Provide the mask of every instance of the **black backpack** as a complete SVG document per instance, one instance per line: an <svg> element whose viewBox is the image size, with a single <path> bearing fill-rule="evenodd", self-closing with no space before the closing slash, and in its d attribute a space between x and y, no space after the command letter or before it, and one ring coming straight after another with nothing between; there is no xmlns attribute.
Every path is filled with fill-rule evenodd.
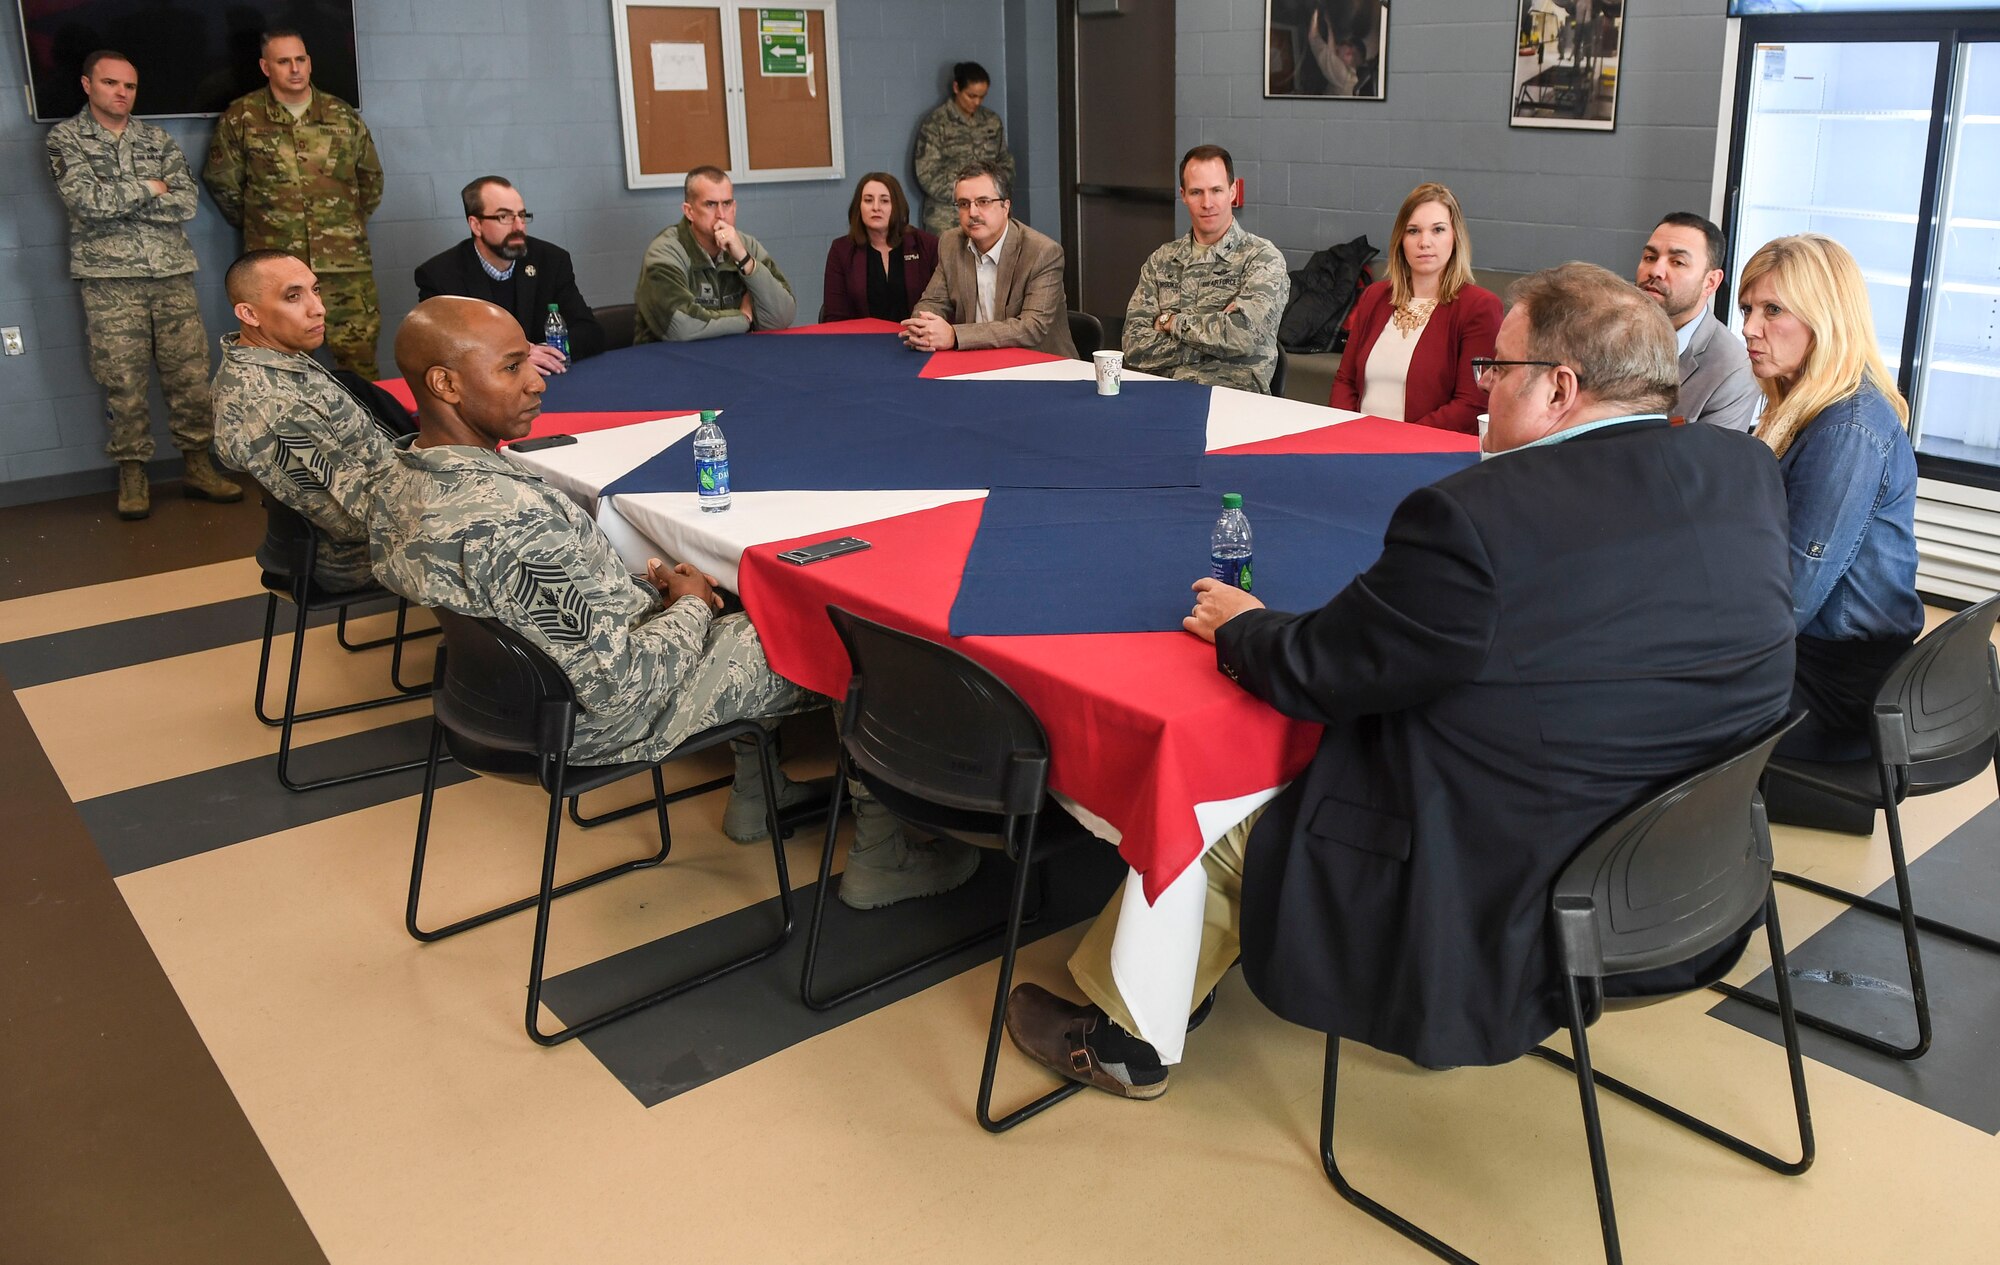
<svg viewBox="0 0 2000 1265"><path fill-rule="evenodd" d="M1291 272L1292 292L1278 330L1280 346L1291 353L1314 353L1342 349L1346 339L1344 323L1362 288L1369 282L1368 264L1380 253L1363 237L1313 253L1302 269Z"/></svg>

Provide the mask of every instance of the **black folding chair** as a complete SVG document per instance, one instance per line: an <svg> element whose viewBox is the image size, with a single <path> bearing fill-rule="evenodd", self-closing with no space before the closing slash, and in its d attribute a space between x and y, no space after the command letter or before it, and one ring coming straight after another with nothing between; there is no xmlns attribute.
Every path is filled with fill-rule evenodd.
<svg viewBox="0 0 2000 1265"><path fill-rule="evenodd" d="M555 1045L667 1000L770 956L784 946L794 927L794 911L774 784L775 763L766 730L754 720L737 721L697 732L657 761L592 766L571 764L568 755L580 709L568 678L536 645L500 623L439 608L436 613L446 641L438 650L433 705L435 718L425 768L406 910L406 930L420 942L441 940L531 907L537 909L525 1015L526 1032L540 1045ZM752 740L758 750L783 923L774 939L748 954L659 987L552 1032L541 1030L539 1013L553 900L619 875L662 863L672 849L667 805L731 785L728 776L668 793L661 772L662 764L740 738ZM534 894L430 930L419 926L419 904L441 752L447 749L460 764L483 776L540 785L549 795L539 890ZM557 885L555 878L564 799L649 771L661 842L657 852Z"/></svg>
<svg viewBox="0 0 2000 1265"><path fill-rule="evenodd" d="M1606 1258L1613 1265L1622 1260L1596 1094L1600 1086L1784 1176L1802 1175L1814 1161L1815 1147L1798 1038L1772 886L1772 857L1768 825L1755 788L1772 749L1797 718L1648 800L1602 829L1568 864L1551 891L1551 934L1564 972L1573 1057L1539 1045L1529 1052L1576 1074ZM1761 907L1764 911L1802 1156L1796 1161L1785 1160L1591 1067L1586 1029L1605 1010L1604 978L1691 963L1727 940ZM1320 1139L1323 1169L1342 1197L1445 1260L1470 1265L1473 1259L1350 1185L1338 1167L1333 1140L1340 1040L1328 1035ZM1611 1008L1662 1001L1662 997L1610 1001Z"/></svg>
<svg viewBox="0 0 2000 1265"><path fill-rule="evenodd" d="M336 370L333 375L344 388L369 410L380 428L392 439L416 433L417 429L413 414L393 394L377 383L349 370Z"/></svg>
<svg viewBox="0 0 2000 1265"><path fill-rule="evenodd" d="M417 768L422 761L397 762L314 779L294 779L289 772L296 724L399 703L430 691L427 682L407 686L400 678L404 644L414 634L406 632L408 602L396 597L396 626L393 635L360 642L346 640L346 621L350 606L395 598L388 590L374 584L351 590L327 590L315 578L321 532L308 520L267 493L262 500L267 516L267 536L257 552L267 598L253 711L262 724L281 729L277 774L282 785L292 791L304 791ZM392 646L390 680L396 691L391 695L301 712L297 705L308 616L327 610L337 611L336 636L343 648L353 651ZM265 703L279 601L290 601L296 612L284 706L278 716L268 714Z"/></svg>
<svg viewBox="0 0 2000 1265"><path fill-rule="evenodd" d="M628 303L594 308L592 313L605 333L607 351L619 350L633 345L636 326L636 305Z"/></svg>
<svg viewBox="0 0 2000 1265"><path fill-rule="evenodd" d="M1896 662L1877 693L1872 710L1872 758L1830 764L1774 756L1766 777L1884 811L1897 896L1894 906L1818 881L1780 870L1775 879L1900 923L1917 1027L1916 1042L1905 1047L1806 1012L1799 1012L1799 1023L1886 1056L1906 1060L1919 1059L1932 1045L1932 1023L1919 945L1920 929L1993 954L2000 954L2000 942L1915 913L1898 805L1906 796L1930 794L1957 787L1981 773L1993 762L2000 727L2000 662L1991 640L2000 605L1998 596L1960 612L1920 640ZM1776 1008L1771 1000L1732 985L1717 984L1718 992L1769 1012Z"/></svg>
<svg viewBox="0 0 2000 1265"><path fill-rule="evenodd" d="M1288 366L1288 354L1280 347L1276 353L1276 360L1270 386L1269 393L1272 397L1283 398Z"/></svg>
<svg viewBox="0 0 2000 1265"><path fill-rule="evenodd" d="M1003 932L1005 939L976 1108L979 1123L990 1132L1004 1132L1085 1087L1070 1081L997 1120L992 1116L992 1096L1008 997L1027 908L1028 879L1037 861L1092 836L1047 797L1048 743L1040 722L1017 694L987 670L954 650L830 606L827 611L849 654L852 674L841 718L839 760L801 981L801 998L812 1009L825 1010L902 978ZM835 830L846 777L852 775L902 821L939 835L1005 851L1017 866L1007 920L830 997L814 996L813 982L830 889Z"/></svg>
<svg viewBox="0 0 2000 1265"><path fill-rule="evenodd" d="M1069 309L1066 313L1069 332L1081 360L1089 361L1095 352L1104 346L1104 330L1101 322L1094 315Z"/></svg>

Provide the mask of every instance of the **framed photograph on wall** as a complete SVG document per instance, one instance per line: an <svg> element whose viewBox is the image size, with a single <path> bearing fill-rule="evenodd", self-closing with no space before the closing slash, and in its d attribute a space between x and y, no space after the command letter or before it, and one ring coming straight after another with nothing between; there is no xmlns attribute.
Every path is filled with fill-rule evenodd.
<svg viewBox="0 0 2000 1265"><path fill-rule="evenodd" d="M1265 97L1349 98L1384 100L1386 95L1386 50L1389 20L1387 0L1266 0L1267 59Z"/></svg>
<svg viewBox="0 0 2000 1265"><path fill-rule="evenodd" d="M1512 127L1611 131L1615 125L1625 0L1519 0L1519 19L1516 32L1509 120Z"/></svg>

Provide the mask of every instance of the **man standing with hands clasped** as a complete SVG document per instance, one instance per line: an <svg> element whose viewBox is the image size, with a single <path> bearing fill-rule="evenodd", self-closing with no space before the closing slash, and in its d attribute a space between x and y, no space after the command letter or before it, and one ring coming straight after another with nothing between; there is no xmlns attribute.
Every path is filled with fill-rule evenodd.
<svg viewBox="0 0 2000 1265"><path fill-rule="evenodd" d="M697 340L758 330L787 329L796 315L796 300L788 281L760 242L736 228L737 205L731 179L719 168L701 165L686 173L682 221L661 231L646 249L636 293L635 343Z"/></svg>
<svg viewBox="0 0 2000 1265"><path fill-rule="evenodd" d="M76 116L52 127L47 138L47 161L70 222L72 277L80 281L92 375L106 392L107 454L119 467L117 514L125 520L145 519L151 511L146 465L155 452L146 392L151 371L157 365L174 441L185 459L184 491L191 497L226 502L241 500L241 488L221 476L210 462L211 415L207 340L191 278L199 265L182 224L195 215L198 193L183 153L164 130L132 117L139 77L129 58L103 49L86 58L82 75L87 104Z"/></svg>

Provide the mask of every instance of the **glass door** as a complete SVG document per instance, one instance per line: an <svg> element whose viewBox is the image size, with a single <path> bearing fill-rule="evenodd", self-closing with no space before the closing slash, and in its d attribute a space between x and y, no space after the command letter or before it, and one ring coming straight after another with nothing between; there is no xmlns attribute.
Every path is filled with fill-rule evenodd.
<svg viewBox="0 0 2000 1265"><path fill-rule="evenodd" d="M1929 307L1913 393L1913 428L1918 450L1926 455L2000 466L2000 44L1969 43L1960 45L1953 102L1949 116Z"/></svg>
<svg viewBox="0 0 2000 1265"><path fill-rule="evenodd" d="M1739 187L1732 229L1731 285L1750 255L1772 238L1803 232L1821 232L1841 242L1856 257L1866 279L1879 346L1892 371L1899 371L1910 299L1940 50L1938 41L1763 41L1754 44L1747 90L1739 105L1744 121ZM1730 324L1740 332L1741 320L1730 295Z"/></svg>

